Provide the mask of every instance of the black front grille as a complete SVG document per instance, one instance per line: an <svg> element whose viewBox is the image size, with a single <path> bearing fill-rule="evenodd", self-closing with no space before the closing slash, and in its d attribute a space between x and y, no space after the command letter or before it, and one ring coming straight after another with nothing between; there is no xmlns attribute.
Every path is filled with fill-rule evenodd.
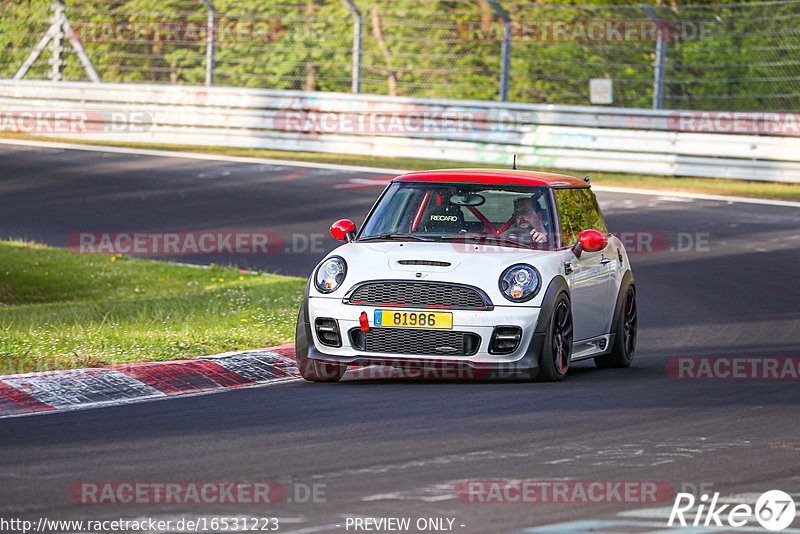
<svg viewBox="0 0 800 534"><path fill-rule="evenodd" d="M398 260L398 263L402 265L428 266L447 267L451 266L450 262L437 261L433 260Z"/></svg>
<svg viewBox="0 0 800 534"><path fill-rule="evenodd" d="M454 356L467 356L475 354L479 348L481 339L477 334L466 332L388 328L372 328L366 332L356 329L350 331L351 344L358 350L369 352L423 355Z"/></svg>
<svg viewBox="0 0 800 534"><path fill-rule="evenodd" d="M491 302L475 288L469 286L444 283L393 281L377 281L362 284L355 289L347 301L352 304L391 306L405 306L439 308L472 309L488 310L492 308Z"/></svg>

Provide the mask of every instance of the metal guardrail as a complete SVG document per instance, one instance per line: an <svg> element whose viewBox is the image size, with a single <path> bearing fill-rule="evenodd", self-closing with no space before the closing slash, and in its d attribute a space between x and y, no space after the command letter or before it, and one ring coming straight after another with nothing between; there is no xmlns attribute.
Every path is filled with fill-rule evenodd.
<svg viewBox="0 0 800 534"><path fill-rule="evenodd" d="M123 142L238 147L351 154L380 157L412 157L509 166L515 153L520 167L800 182L800 125L788 114L689 112L619 108L544 105L478 101L427 99L350 94L235 88L0 80L0 131L19 130L46 137Z"/></svg>

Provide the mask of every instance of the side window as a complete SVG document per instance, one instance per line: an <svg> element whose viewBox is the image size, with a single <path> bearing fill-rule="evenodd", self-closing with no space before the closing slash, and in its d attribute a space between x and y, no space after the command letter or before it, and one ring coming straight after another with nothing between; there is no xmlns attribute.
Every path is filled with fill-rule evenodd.
<svg viewBox="0 0 800 534"><path fill-rule="evenodd" d="M599 207L596 197L592 191L589 188L577 189L581 198L583 208L586 215L588 225L585 229L592 229L597 230L605 234L608 234L608 229Z"/></svg>
<svg viewBox="0 0 800 534"><path fill-rule="evenodd" d="M577 242L577 239L580 232L590 227L582 205L583 201L579 189L553 189L556 201L561 232L561 242L562 246L570 246Z"/></svg>

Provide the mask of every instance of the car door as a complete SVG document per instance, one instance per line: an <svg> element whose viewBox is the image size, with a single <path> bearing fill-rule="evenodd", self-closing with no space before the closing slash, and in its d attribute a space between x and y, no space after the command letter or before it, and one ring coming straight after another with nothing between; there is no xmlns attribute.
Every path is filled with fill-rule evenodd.
<svg viewBox="0 0 800 534"><path fill-rule="evenodd" d="M584 211L587 217L588 228L598 230L607 236L608 244L604 250L600 252L600 263L606 267L604 272L606 287L605 293L606 300L601 311L604 321L603 334L608 333L610 330L621 280L621 265L619 245L616 239L609 231L594 193L588 188L579 189Z"/></svg>
<svg viewBox="0 0 800 534"><path fill-rule="evenodd" d="M608 327L610 314L608 310L612 292L614 263L609 246L598 252L582 252L579 258L573 254L565 273L570 288L574 330L573 338L576 342L608 333ZM598 226L598 221L587 208L588 202L582 190L587 188L560 188L554 190L561 232L562 246L574 246L581 231ZM603 228L593 228L606 233L603 221Z"/></svg>

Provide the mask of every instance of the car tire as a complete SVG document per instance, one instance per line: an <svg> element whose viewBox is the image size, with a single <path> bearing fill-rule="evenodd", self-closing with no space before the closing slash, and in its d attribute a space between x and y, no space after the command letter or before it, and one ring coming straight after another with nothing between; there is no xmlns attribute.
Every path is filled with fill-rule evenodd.
<svg viewBox="0 0 800 534"><path fill-rule="evenodd" d="M573 346L573 326L571 306L570 301L566 293L562 292L555 299L552 313L547 326L547 333L539 359L539 371L538 380L543 381L560 381L564 379L569 368L569 364Z"/></svg>
<svg viewBox="0 0 800 534"><path fill-rule="evenodd" d="M313 340L308 322L308 314L307 305L308 299L306 291L306 295L301 305L298 315L295 340L295 354L297 367L302 377L308 381L323 382L334 382L340 380L346 371L347 367L346 365L330 362L323 362L312 359L308 357L309 350Z"/></svg>
<svg viewBox="0 0 800 534"><path fill-rule="evenodd" d="M342 364L327 362L323 362L307 358L304 358L302 362L298 361L298 368L302 377L308 381L323 382L335 382L340 380L347 370L347 366Z"/></svg>
<svg viewBox="0 0 800 534"><path fill-rule="evenodd" d="M630 366L633 360L636 345L637 325L636 293L633 284L628 284L622 291L623 296L621 309L616 320L614 340L609 354L594 358L595 365L599 368L625 368Z"/></svg>

